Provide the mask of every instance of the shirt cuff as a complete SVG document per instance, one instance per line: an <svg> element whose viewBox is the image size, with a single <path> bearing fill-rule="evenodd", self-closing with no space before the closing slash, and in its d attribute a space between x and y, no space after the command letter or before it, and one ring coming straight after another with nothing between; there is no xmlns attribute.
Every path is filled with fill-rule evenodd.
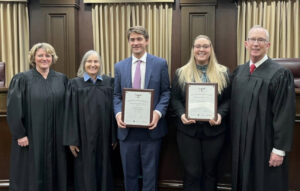
<svg viewBox="0 0 300 191"><path fill-rule="evenodd" d="M117 116L121 114L121 112L118 112L115 116L116 119L117 117Z"/></svg>
<svg viewBox="0 0 300 191"><path fill-rule="evenodd" d="M285 156L285 151L279 150L275 148L273 148L272 151L273 153L278 155L281 156Z"/></svg>
<svg viewBox="0 0 300 191"><path fill-rule="evenodd" d="M161 119L162 115L161 112L157 110L153 110L157 112Z"/></svg>

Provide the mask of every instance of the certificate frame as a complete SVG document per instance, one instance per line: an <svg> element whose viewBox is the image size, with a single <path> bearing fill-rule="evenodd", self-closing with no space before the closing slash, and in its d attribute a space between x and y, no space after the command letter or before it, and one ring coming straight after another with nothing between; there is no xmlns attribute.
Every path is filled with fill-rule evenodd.
<svg viewBox="0 0 300 191"><path fill-rule="evenodd" d="M203 121L208 121L211 119L217 119L217 110L218 84L216 83L186 83L186 101L185 105L186 111L186 118L190 120ZM213 112L209 111L210 112L206 115L202 115L201 112L198 113L192 112L191 107L192 109L191 104L196 101L199 100L204 102L204 101L208 99L212 102L208 102L208 105L212 105ZM201 92L204 91L203 96L196 96L198 97L194 99L196 100L190 100L192 95L190 95L193 90L193 95L194 94L201 95ZM200 103L196 105L196 109L202 107L200 106L208 108L206 104L202 104ZM193 110L195 110L195 103L193 106ZM213 96L213 99L208 97ZM192 87L193 89L192 91L191 89ZM201 109L204 110L206 109Z"/></svg>
<svg viewBox="0 0 300 191"><path fill-rule="evenodd" d="M126 122L126 127L144 128L148 128L153 118L153 114L154 104L153 106L154 100L154 89L141 89L127 88L123 88L122 93L122 120L125 124ZM138 119L133 119L127 120L129 115L125 111L130 111L135 108L133 107L138 107L138 109L142 109L141 110L146 112L148 111L150 116L147 115L147 113L146 113L146 117L149 117L149 122L150 123L135 123L134 121ZM136 102L134 106L133 103L130 103L130 99L134 99L132 97L128 99L129 95L133 96L137 96L134 98L144 98L148 97L149 98L145 101L151 104L144 104L144 105L137 103ZM144 119L146 120L140 120L143 121L148 121L148 120ZM147 108L142 108L145 106ZM131 124L130 120L131 121L133 122ZM144 101L146 100L141 100Z"/></svg>

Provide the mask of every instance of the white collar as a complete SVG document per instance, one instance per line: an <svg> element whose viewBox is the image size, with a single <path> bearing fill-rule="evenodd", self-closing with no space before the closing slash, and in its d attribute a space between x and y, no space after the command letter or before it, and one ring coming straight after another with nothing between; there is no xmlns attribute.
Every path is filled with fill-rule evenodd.
<svg viewBox="0 0 300 191"><path fill-rule="evenodd" d="M140 60L144 63L146 63L147 53L146 51L143 56L139 59L137 58L132 54L132 63L134 63L139 60Z"/></svg>
<svg viewBox="0 0 300 191"><path fill-rule="evenodd" d="M254 63L257 69L263 62L265 62L268 58L268 57L266 54L262 59L255 63ZM250 67L253 63L250 59L250 61L249 65Z"/></svg>

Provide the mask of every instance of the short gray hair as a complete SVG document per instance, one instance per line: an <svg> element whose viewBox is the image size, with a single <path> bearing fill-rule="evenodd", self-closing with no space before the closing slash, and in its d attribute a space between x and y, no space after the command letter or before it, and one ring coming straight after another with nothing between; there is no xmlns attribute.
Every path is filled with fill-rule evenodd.
<svg viewBox="0 0 300 191"><path fill-rule="evenodd" d="M267 29L259 25L256 25L254 26L250 29L248 33L248 35L247 39L252 31L257 29L262 30L265 32L266 36L266 40L269 41L269 33Z"/></svg>
<svg viewBox="0 0 300 191"><path fill-rule="evenodd" d="M79 77L83 77L83 75L86 71L85 70L85 66L86 60L87 60L89 56L94 55L96 55L98 58L100 64L100 68L98 74L99 75L101 75L102 71L102 67L101 58L98 52L94 50L90 50L86 52L83 57L81 61L81 63L78 70L77 75Z"/></svg>

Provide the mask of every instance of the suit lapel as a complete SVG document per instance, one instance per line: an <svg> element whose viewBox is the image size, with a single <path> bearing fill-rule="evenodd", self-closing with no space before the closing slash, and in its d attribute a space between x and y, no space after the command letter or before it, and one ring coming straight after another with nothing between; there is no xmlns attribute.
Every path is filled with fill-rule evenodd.
<svg viewBox="0 0 300 191"><path fill-rule="evenodd" d="M150 80L153 67L153 63L154 65L152 57L148 54L147 53L146 64L145 79L145 85L144 89L148 89L149 83Z"/></svg>
<svg viewBox="0 0 300 191"><path fill-rule="evenodd" d="M132 58L131 56L129 60L128 58L128 62L126 64L125 71L125 75L128 76L128 77L126 81L126 87L131 88L132 88L132 73L131 75L132 69L131 71L132 65Z"/></svg>

